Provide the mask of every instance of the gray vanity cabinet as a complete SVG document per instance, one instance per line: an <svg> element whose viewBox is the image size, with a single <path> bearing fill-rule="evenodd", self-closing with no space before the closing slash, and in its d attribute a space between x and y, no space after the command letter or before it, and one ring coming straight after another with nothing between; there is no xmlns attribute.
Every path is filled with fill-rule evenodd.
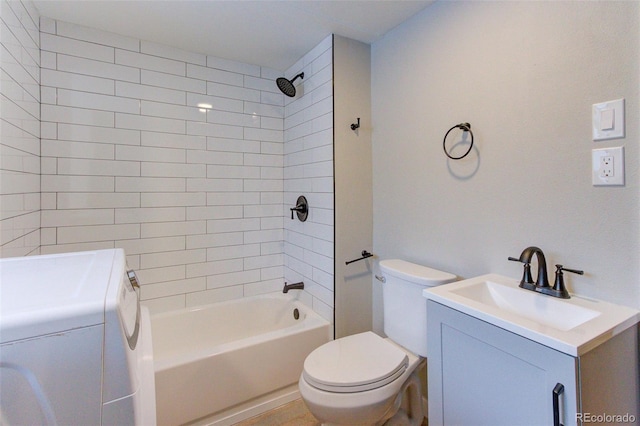
<svg viewBox="0 0 640 426"><path fill-rule="evenodd" d="M564 426L581 424L581 416L595 414L628 414L638 416L638 402L637 331L634 327L582 356L574 357L543 345L433 301L428 300L428 383L429 425L516 426L554 425L554 414ZM559 406L554 413L554 398ZM629 359L623 360L625 349ZM554 394L561 386L563 391ZM628 375L636 375L629 381Z"/></svg>

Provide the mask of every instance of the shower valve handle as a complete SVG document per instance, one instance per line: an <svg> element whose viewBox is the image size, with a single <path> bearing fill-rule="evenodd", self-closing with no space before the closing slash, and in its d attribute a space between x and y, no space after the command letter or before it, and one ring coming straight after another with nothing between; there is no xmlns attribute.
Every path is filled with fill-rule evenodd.
<svg viewBox="0 0 640 426"><path fill-rule="evenodd" d="M294 211L297 212L299 212L303 214L307 212L307 205L305 204L302 204L298 205L296 207L290 208L291 214L291 219L294 219Z"/></svg>
<svg viewBox="0 0 640 426"><path fill-rule="evenodd" d="M297 216L300 221L304 222L307 218L309 210L309 206L307 201L304 196L299 196L296 202L296 207L290 208L291 214L291 219L294 220L294 211L297 212Z"/></svg>

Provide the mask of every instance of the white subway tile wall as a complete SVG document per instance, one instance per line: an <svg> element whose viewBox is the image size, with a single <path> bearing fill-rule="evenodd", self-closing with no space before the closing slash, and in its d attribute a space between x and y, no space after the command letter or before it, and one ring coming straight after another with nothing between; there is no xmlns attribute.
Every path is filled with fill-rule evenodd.
<svg viewBox="0 0 640 426"><path fill-rule="evenodd" d="M0 99L0 222L0 257L9 257L39 254L41 241L40 232L40 87L39 16L32 4L27 2L0 0L0 66L1 70Z"/></svg>
<svg viewBox="0 0 640 426"><path fill-rule="evenodd" d="M284 280L304 280L308 290L299 297L332 322L333 318L333 213L331 36L290 69L306 71L298 97L286 101L274 83L280 72L262 67L206 56L41 17L41 22L41 144L42 166L38 160L39 146L33 142L34 174L35 193L42 192L34 211L42 210L40 253L51 253L114 247L124 247L130 267L136 268L142 283L142 301L155 312L281 290ZM303 224L289 221L289 210L299 193L303 189L312 207L309 220ZM32 221L36 230L41 218Z"/></svg>
<svg viewBox="0 0 640 426"><path fill-rule="evenodd" d="M304 71L304 80L296 80L297 93L295 98L286 98L284 118L284 198L285 202L284 251L285 279L289 282L305 281L305 291L301 298L326 319L333 322L334 295L334 238L333 213L334 209L333 182L333 87L332 83L333 39L329 36L285 72L288 79ZM306 222L290 219L289 208L294 207L299 195L305 195L309 204L309 215Z"/></svg>

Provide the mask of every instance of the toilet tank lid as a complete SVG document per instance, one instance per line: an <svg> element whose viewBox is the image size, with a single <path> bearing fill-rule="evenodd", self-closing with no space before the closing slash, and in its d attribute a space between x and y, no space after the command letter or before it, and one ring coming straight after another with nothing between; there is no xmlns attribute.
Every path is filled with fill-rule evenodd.
<svg viewBox="0 0 640 426"><path fill-rule="evenodd" d="M451 282L457 279L456 275L421 265L416 264L399 259L389 259L380 261L380 267L383 274L389 275L423 286L431 287Z"/></svg>

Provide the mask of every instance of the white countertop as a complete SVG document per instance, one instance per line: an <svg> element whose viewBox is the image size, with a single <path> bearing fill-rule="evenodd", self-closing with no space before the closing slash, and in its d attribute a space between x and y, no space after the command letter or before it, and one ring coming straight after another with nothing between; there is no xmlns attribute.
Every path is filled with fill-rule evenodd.
<svg viewBox="0 0 640 426"><path fill-rule="evenodd" d="M573 295L570 299L560 299L519 288L519 280L495 274L489 274L423 290L424 297L544 345L573 356L580 356L601 344L640 321L640 312L632 308Z"/></svg>

